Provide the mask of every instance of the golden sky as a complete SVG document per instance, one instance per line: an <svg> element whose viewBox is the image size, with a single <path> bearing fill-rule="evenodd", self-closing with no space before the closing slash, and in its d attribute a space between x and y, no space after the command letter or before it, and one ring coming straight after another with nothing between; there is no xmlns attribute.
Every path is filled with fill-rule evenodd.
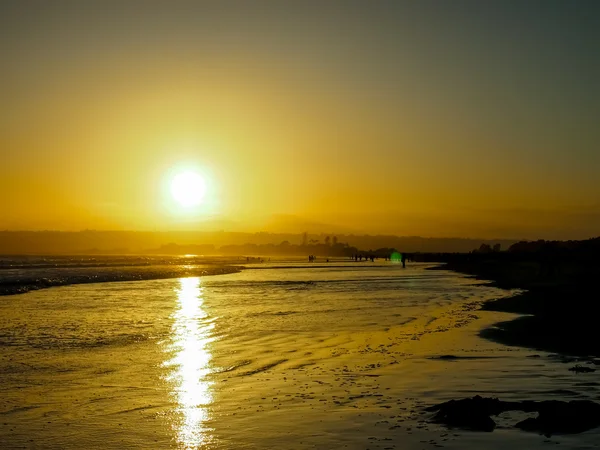
<svg viewBox="0 0 600 450"><path fill-rule="evenodd" d="M600 129L596 122L600 115L599 8L595 2L372 1L288 2L286 1L167 2L7 1L0 4L0 99L0 229L110 229L155 230L211 228L278 231L305 223L323 223L324 232L342 231L437 236L582 238L592 236L600 229ZM169 182L180 171L193 171L205 178L207 190L202 206L184 209L170 197Z"/></svg>

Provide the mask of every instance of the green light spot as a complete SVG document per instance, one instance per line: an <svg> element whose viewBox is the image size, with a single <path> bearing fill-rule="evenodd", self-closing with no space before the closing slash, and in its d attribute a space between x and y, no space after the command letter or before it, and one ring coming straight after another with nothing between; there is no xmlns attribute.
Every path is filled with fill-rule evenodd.
<svg viewBox="0 0 600 450"><path fill-rule="evenodd" d="M390 257L390 260L393 262L400 262L402 258L402 254L398 252L393 252Z"/></svg>

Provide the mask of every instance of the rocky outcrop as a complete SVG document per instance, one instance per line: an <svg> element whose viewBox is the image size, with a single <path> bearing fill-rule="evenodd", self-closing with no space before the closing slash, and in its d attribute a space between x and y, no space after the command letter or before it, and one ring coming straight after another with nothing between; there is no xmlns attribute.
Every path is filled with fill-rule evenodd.
<svg viewBox="0 0 600 450"><path fill-rule="evenodd" d="M526 401L516 402L502 401L496 398L476 397L447 401L425 409L436 413L431 420L436 423L441 423L448 426L490 432L494 430L496 424L492 417L507 411L537 412L539 416L518 422L515 427L527 431L538 432L545 435L579 433L600 426L600 404L585 400L579 400L567 402L561 401Z"/></svg>

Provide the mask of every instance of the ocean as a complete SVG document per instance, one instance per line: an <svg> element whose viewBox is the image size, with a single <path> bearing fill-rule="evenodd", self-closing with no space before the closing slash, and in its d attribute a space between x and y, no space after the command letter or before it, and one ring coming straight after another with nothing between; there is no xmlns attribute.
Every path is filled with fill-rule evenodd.
<svg viewBox="0 0 600 450"><path fill-rule="evenodd" d="M93 448L322 449L547 448L597 448L600 438L598 430L575 435L545 437L511 427L522 415L501 415L494 433L463 431L432 423L425 407L449 399L483 395L509 400L578 399L600 400L600 386L595 375L570 373L563 357L518 347L508 347L481 338L478 331L515 315L477 310L483 301L516 294L450 271L428 269L432 265L380 263L277 261L245 265L245 260L211 261L195 258L27 258L0 259L0 286L34 286L27 293L0 296L0 448L88 449ZM45 290L39 280L61 280Z"/></svg>

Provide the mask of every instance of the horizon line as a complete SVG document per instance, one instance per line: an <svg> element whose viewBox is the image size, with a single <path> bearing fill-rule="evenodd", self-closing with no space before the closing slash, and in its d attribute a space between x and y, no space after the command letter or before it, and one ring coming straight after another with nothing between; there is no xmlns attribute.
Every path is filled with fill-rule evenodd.
<svg viewBox="0 0 600 450"><path fill-rule="evenodd" d="M276 231L234 231L221 229L215 230L145 230L123 229L90 229L89 228L76 230L44 229L35 230L27 229L1 229L0 232L13 233L82 233L86 232L109 233L221 233L254 234L265 234L280 235L284 234L301 236L305 233L309 235L353 236L361 236L407 238L434 239L457 240L505 241L523 241L550 240L563 241L592 239L599 236L592 236L581 239L554 239L503 237L486 238L478 237L442 236L407 235L383 233L373 233L319 232Z"/></svg>

